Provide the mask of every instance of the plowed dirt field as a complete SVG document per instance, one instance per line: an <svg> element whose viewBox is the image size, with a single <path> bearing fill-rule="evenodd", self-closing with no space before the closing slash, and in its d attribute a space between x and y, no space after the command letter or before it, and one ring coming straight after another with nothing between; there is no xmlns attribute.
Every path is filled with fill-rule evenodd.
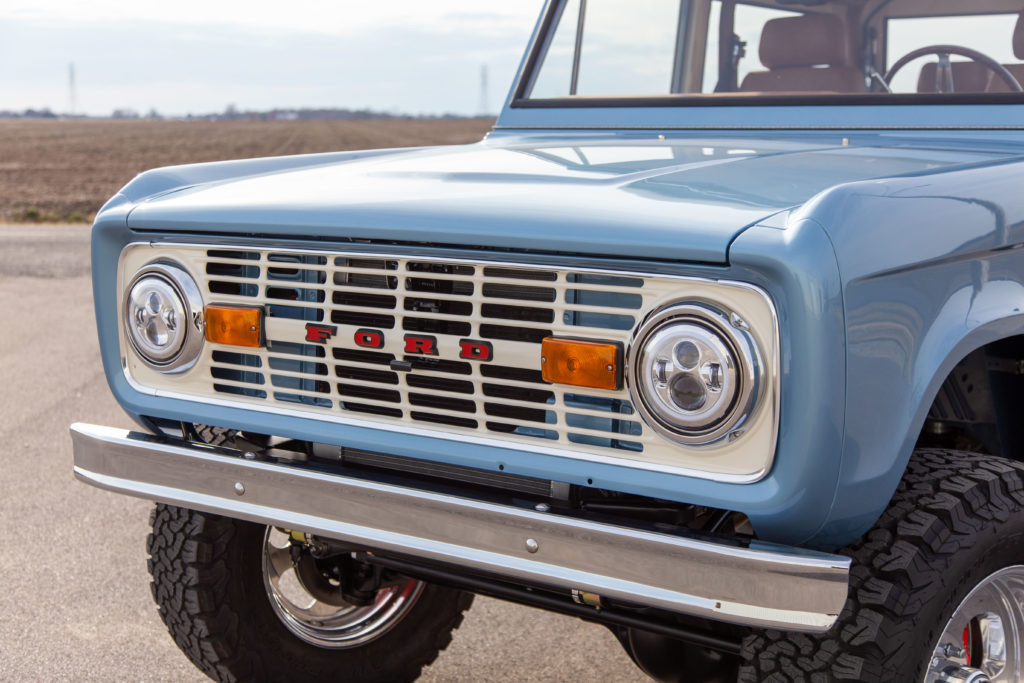
<svg viewBox="0 0 1024 683"><path fill-rule="evenodd" d="M360 149L468 143L480 140L493 124L493 119L316 121L188 121L0 119L0 222L89 222L102 203L137 173L159 166L219 160Z"/></svg>

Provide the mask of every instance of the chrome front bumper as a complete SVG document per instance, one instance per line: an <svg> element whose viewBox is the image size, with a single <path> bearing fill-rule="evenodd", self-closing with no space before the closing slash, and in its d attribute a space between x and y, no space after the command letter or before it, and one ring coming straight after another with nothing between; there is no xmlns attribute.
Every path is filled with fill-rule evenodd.
<svg viewBox="0 0 1024 683"><path fill-rule="evenodd" d="M748 548L576 519L551 512L501 505L283 465L245 459L240 452L94 425L76 424L71 426L76 477L96 487L171 504L300 530L378 550L450 564L499 576L510 582L595 593L605 597L743 625L820 632L832 626L847 597L849 558L753 541Z"/></svg>

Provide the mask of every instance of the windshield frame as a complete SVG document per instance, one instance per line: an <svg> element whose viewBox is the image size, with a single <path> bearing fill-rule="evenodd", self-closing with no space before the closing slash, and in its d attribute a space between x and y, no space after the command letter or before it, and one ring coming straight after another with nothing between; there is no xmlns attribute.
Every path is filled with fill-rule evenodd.
<svg viewBox="0 0 1024 683"><path fill-rule="evenodd" d="M983 105L997 105L1019 107L1024 103L1024 93L853 93L762 94L736 93L687 93L654 95L594 96L578 95L547 98L530 98L529 94L538 76L560 20L570 0L547 0L540 19L506 103L505 110L499 120L499 127L509 110L517 110L659 108L680 108L689 109L809 107L917 107L939 105L955 105L959 107ZM876 20L877 9L866 21ZM755 1L746 0L746 4L759 4ZM1009 127L1022 127L1019 122Z"/></svg>

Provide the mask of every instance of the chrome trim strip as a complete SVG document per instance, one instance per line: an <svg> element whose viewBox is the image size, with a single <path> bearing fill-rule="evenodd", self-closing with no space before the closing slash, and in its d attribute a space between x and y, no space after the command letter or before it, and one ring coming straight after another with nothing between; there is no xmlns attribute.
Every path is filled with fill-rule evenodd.
<svg viewBox="0 0 1024 683"><path fill-rule="evenodd" d="M397 251L355 251L335 250L316 245L307 248L266 246L244 240L232 244L232 249L301 254L321 254L332 257L424 259L454 264L539 270L569 270L580 273L642 278L657 278L677 281L682 285L697 283L749 291L761 299L772 322L772 330L763 331L772 348L764 350L766 389L755 411L768 411L771 422L771 443L742 445L763 450L762 466L747 474L733 474L653 462L617 455L564 449L545 445L541 440L531 443L425 428L412 424L391 424L381 421L364 420L285 407L278 404L267 405L165 390L144 385L132 376L125 353L128 345L122 332L119 338L121 344L120 353L123 376L130 387L140 394L201 404L331 423L438 439L455 440L479 445L676 475L731 484L755 483L766 477L774 463L778 438L781 385L780 357L781 353L778 313L772 299L763 289L745 282L713 278L647 273L638 270L583 267L572 267L507 260L484 261L476 259L418 255ZM122 314L125 275L124 268L125 255L133 248L170 249L182 248L211 249L217 246L198 242L169 242L151 240L130 242L123 247L118 261L118 306L119 328L123 327ZM633 332L644 324L645 318L637 322ZM628 358L631 351L627 348L623 358ZM628 368L624 368L624 377L628 377ZM640 417L651 427L641 412Z"/></svg>
<svg viewBox="0 0 1024 683"><path fill-rule="evenodd" d="M285 526L379 549L492 573L511 581L566 590L574 589L696 616L752 626L822 632L832 626L847 597L849 558L757 542L742 548L679 536L643 531L369 481L244 459L239 452L94 425L71 425L76 477L98 488L267 524Z"/></svg>

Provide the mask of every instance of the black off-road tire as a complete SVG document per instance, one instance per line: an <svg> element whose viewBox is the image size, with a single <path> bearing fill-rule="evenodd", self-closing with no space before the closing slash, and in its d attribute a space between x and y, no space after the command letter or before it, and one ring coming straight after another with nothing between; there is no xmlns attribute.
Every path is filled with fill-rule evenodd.
<svg viewBox="0 0 1024 683"><path fill-rule="evenodd" d="M427 583L415 604L393 628L372 641L351 649L326 649L309 644L290 633L273 612L263 583L262 560L265 526L172 506L158 504L151 516L152 531L147 540L152 593L161 616L176 644L199 669L216 681L333 681L386 682L414 680L451 641L451 633L459 626L474 597L470 594Z"/></svg>
<svg viewBox="0 0 1024 683"><path fill-rule="evenodd" d="M199 424L195 424L194 427L198 436L206 443L211 445L232 447L237 430L226 428Z"/></svg>
<svg viewBox="0 0 1024 683"><path fill-rule="evenodd" d="M917 683L923 680L938 640L954 610L975 585L999 569L1024 562L1024 465L997 457L936 449L922 449L914 453L907 471L885 513L873 528L843 552L853 559L849 597L837 624L822 637L769 631L747 637L743 644L744 663L739 674L740 683L823 682L837 681Z"/></svg>

